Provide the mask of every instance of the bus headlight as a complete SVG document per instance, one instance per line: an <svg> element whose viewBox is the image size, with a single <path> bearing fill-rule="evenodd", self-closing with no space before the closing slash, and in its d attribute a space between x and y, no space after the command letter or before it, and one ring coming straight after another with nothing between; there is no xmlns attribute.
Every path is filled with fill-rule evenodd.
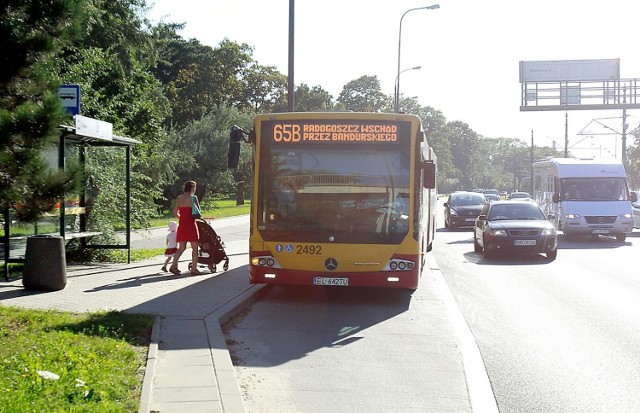
<svg viewBox="0 0 640 413"><path fill-rule="evenodd" d="M575 214L569 213L570 214L565 214L565 218L568 219L579 219L580 217L580 215L579 214Z"/></svg>
<svg viewBox="0 0 640 413"><path fill-rule="evenodd" d="M281 267L275 258L271 256L257 256L251 258L251 264L254 266L264 267L271 268L281 268Z"/></svg>

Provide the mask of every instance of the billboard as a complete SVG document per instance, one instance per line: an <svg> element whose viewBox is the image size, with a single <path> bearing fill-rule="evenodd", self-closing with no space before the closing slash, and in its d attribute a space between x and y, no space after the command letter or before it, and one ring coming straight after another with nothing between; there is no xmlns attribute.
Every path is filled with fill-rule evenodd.
<svg viewBox="0 0 640 413"><path fill-rule="evenodd" d="M519 61L519 73L520 83L529 82L583 81L595 81L620 80L620 58L616 59L574 60L527 61Z"/></svg>

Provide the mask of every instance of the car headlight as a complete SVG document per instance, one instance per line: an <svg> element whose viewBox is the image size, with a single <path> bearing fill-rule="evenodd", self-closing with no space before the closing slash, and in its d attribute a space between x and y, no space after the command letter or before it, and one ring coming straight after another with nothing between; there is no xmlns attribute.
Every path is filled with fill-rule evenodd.
<svg viewBox="0 0 640 413"><path fill-rule="evenodd" d="M450 211L450 215L452 216L456 216L458 215L456 210L452 209Z"/></svg>
<svg viewBox="0 0 640 413"><path fill-rule="evenodd" d="M621 218L625 219L629 219L632 218L632 214L628 213L626 213L621 215Z"/></svg>
<svg viewBox="0 0 640 413"><path fill-rule="evenodd" d="M580 217L580 215L578 214L574 214L568 213L570 214L565 214L565 218L568 219L579 219Z"/></svg>
<svg viewBox="0 0 640 413"><path fill-rule="evenodd" d="M490 235L496 237L506 237L507 235L507 234L506 230L502 229L493 229L489 231L489 233Z"/></svg>
<svg viewBox="0 0 640 413"><path fill-rule="evenodd" d="M556 233L555 229L551 228L546 228L548 229L544 229L541 231L541 235L546 236L554 236Z"/></svg>

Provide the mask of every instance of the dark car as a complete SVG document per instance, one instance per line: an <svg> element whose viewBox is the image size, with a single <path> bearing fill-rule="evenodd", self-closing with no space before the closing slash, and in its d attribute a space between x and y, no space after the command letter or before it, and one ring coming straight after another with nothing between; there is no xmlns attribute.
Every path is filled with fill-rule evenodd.
<svg viewBox="0 0 640 413"><path fill-rule="evenodd" d="M444 212L445 227L452 229L463 227L473 227L476 218L480 213L484 205L488 202L485 198L483 194L472 192L456 192L449 195L448 199L444 204L445 211Z"/></svg>
<svg viewBox="0 0 640 413"><path fill-rule="evenodd" d="M484 193L484 196L487 201L490 202L501 200L500 196L495 194L489 193Z"/></svg>
<svg viewBox="0 0 640 413"><path fill-rule="evenodd" d="M481 213L475 221L474 232L474 249L476 253L484 252L485 258L492 258L500 253L511 254L517 253L530 254L544 253L550 261L557 257L557 233L551 221L554 216L546 216L539 206L533 202L518 200L512 201L495 201L489 204L485 205Z"/></svg>

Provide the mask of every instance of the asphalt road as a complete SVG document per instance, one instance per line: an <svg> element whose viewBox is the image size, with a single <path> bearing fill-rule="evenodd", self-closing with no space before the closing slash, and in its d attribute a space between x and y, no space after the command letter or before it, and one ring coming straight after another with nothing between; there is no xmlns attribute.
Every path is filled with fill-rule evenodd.
<svg viewBox="0 0 640 413"><path fill-rule="evenodd" d="M433 251L445 278L478 344L501 413L541 412L568 413L636 413L640 405L640 354L637 350L640 339L640 280L636 266L640 242L640 232L635 232L622 243L610 237L586 238L568 241L561 234L557 260L550 262L541 255L533 257L508 257L498 260L488 260L473 251L473 234L471 230L449 231L441 228L436 235Z"/></svg>

